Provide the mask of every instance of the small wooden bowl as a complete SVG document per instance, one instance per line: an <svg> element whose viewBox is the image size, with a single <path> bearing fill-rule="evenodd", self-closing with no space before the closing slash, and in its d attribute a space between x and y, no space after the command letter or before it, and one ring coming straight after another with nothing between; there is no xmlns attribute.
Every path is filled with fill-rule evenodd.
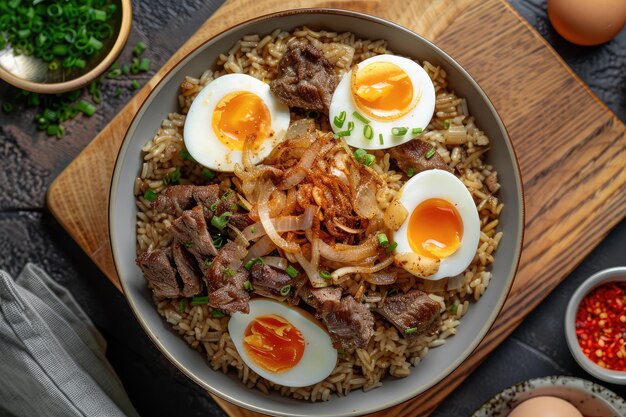
<svg viewBox="0 0 626 417"><path fill-rule="evenodd" d="M0 78L18 88L38 93L49 94L63 93L81 88L92 82L108 69L115 61L122 51L130 34L132 17L131 0L117 0L117 4L122 7L115 13L120 13L115 23L117 37L106 43L104 48L98 54L88 61L85 68L75 72L67 74L69 78L65 80L50 79L47 64L35 57L21 55L15 56L8 45L4 50L0 50Z"/></svg>

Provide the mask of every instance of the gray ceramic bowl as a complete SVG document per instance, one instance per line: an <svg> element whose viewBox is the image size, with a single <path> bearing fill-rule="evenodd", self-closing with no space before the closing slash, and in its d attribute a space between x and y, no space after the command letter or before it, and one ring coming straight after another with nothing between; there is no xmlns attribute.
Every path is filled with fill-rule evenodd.
<svg viewBox="0 0 626 417"><path fill-rule="evenodd" d="M603 284L615 281L626 281L626 267L615 267L600 271L583 282L573 295L568 304L565 317L565 332L568 345L570 351L580 366L590 374L599 379L614 384L626 385L626 371L621 371L609 370L598 365L593 362L585 355L581 349L576 336L575 321L577 311L581 301L588 293Z"/></svg>
<svg viewBox="0 0 626 417"><path fill-rule="evenodd" d="M120 150L112 181L110 197L110 237L116 269L129 304L147 334L168 359L190 378L207 390L235 404L262 413L291 416L344 416L361 414L387 408L416 396L447 376L467 358L486 334L501 308L511 286L519 260L523 229L523 205L520 175L515 155L506 131L493 106L478 85L463 68L439 48L409 30L384 20L362 14L338 10L320 9L278 13L243 23L208 40L175 66L153 90L135 116ZM203 356L189 347L158 314L140 270L135 265L135 224L136 212L133 193L133 182L140 170L140 149L160 125L161 120L169 113L177 110L177 91L186 74L198 75L215 62L219 54L230 49L235 42L244 35L269 33L276 28L291 29L303 25L316 29L355 32L357 36L372 39L386 39L391 50L404 55L427 60L446 69L450 84L458 94L467 98L470 111L476 118L479 125L493 141L488 160L497 169L502 186L499 196L505 205L499 227L505 235L496 254L492 272L494 276L486 293L464 318L457 334L444 345L431 351L427 357L411 375L404 379L387 379L382 387L368 392L356 391L345 397L338 397L322 404L298 401L273 394L269 396L243 386L234 375L225 375L211 370Z"/></svg>

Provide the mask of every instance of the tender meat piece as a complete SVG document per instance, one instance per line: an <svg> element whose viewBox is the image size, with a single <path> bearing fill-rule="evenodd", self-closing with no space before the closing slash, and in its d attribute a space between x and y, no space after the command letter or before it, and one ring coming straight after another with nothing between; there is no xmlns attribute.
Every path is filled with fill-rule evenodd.
<svg viewBox="0 0 626 417"><path fill-rule="evenodd" d="M172 267L169 250L159 249L141 253L136 259L136 263L142 271L144 276L148 283L148 287L151 288L156 298L160 299L167 298L175 298L179 296L180 292L176 275L176 270Z"/></svg>
<svg viewBox="0 0 626 417"><path fill-rule="evenodd" d="M338 78L334 71L333 66L323 55L321 50L309 44L294 42L289 44L279 63L279 75L270 85L271 91L284 103L291 107L297 107L309 110L319 111L328 114L331 99L338 82Z"/></svg>
<svg viewBox="0 0 626 417"><path fill-rule="evenodd" d="M300 295L301 299L312 307L318 310L327 302L336 303L340 301L342 293L342 289L339 287L329 287L313 289L308 286L302 288Z"/></svg>
<svg viewBox="0 0 626 417"><path fill-rule="evenodd" d="M215 214L219 216L225 212L229 212L234 213L238 210L238 199L236 195L233 191L228 191L223 195L222 195L217 203Z"/></svg>
<svg viewBox="0 0 626 417"><path fill-rule="evenodd" d="M231 313L237 311L245 313L249 313L249 295L244 288L244 283L248 278L249 274L248 271L241 267L242 260L245 256L247 251L244 247L238 245L233 242L229 242L221 248L204 277L208 289L209 305Z"/></svg>
<svg viewBox="0 0 626 417"><path fill-rule="evenodd" d="M240 230L243 230L250 225L255 223L248 215L247 213L234 213L232 217L230 218L229 223L235 227Z"/></svg>
<svg viewBox="0 0 626 417"><path fill-rule="evenodd" d="M440 304L433 300L424 292L417 290L412 290L405 294L401 294L385 298L381 306L375 311L384 317L397 328L405 337L409 338L424 334L432 335L437 333L440 326L441 317L439 312Z"/></svg>
<svg viewBox="0 0 626 417"><path fill-rule="evenodd" d="M173 221L169 229L175 240L183 245L188 249L190 253L194 255L199 262L203 262L208 257L218 255L208 230L201 206L197 206L190 210L185 210L182 215Z"/></svg>
<svg viewBox="0 0 626 417"><path fill-rule="evenodd" d="M214 185L200 186L194 187L192 194L193 198L198 205L202 207L205 218L208 222L212 217L214 212L210 210L211 205L215 203L219 200L219 186L215 184Z"/></svg>
<svg viewBox="0 0 626 417"><path fill-rule="evenodd" d="M401 145L389 148L389 154L392 159L395 159L399 168L406 173L409 168L412 168L414 174L432 169L439 169L451 172L453 171L436 151L430 159L426 159L426 154L433 147L428 143L420 139L413 139Z"/></svg>
<svg viewBox="0 0 626 417"><path fill-rule="evenodd" d="M334 340L334 345L345 349L365 347L370 339L374 332L374 318L372 313L362 304L356 301L352 296L348 295L339 301L326 301L317 312L317 316L322 319Z"/></svg>
<svg viewBox="0 0 626 417"><path fill-rule="evenodd" d="M286 296L281 294L281 289L287 285L291 285L292 279L286 273L280 272L268 265L256 263L251 269L250 273L254 290L257 294L268 297L282 300L286 298Z"/></svg>
<svg viewBox="0 0 626 417"><path fill-rule="evenodd" d="M197 260L178 242L174 242L172 249L172 253L175 265L183 284L182 295L185 297L190 297L199 294L202 290L202 273L198 266Z"/></svg>
<svg viewBox="0 0 626 417"><path fill-rule="evenodd" d="M194 186L190 185L174 185L166 188L157 198L152 204L152 206L156 211L170 214L178 216L182 214L183 210L189 209L193 202L193 195Z"/></svg>
<svg viewBox="0 0 626 417"><path fill-rule="evenodd" d="M495 171L489 175L485 178L484 182L487 187L492 194L494 194L500 189L500 185L498 182L497 176L497 172Z"/></svg>

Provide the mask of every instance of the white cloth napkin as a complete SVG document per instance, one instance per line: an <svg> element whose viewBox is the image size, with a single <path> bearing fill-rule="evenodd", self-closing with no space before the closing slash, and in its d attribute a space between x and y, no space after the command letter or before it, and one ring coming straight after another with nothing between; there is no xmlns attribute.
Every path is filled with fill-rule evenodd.
<svg viewBox="0 0 626 417"><path fill-rule="evenodd" d="M0 270L0 415L57 417L62 416L105 416L109 417L126 416L131 417L138 416L121 383L105 356L106 342L86 314L68 291L50 278L43 270L29 263L15 281L5 272Z"/></svg>

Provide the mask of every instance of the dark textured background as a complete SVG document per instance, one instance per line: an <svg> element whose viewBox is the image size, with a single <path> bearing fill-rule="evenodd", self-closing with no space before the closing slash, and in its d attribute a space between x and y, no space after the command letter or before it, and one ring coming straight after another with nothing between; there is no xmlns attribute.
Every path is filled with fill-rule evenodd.
<svg viewBox="0 0 626 417"><path fill-rule="evenodd" d="M36 132L32 124L33 111L18 111L0 116L0 267L16 275L28 261L38 263L58 281L70 289L109 342L108 357L117 371L138 411L145 416L183 415L188 416L224 416L206 393L180 373L162 356L140 329L123 297L81 251L50 214L45 205L46 188L59 173L117 113L131 97L132 92L124 87L121 97L112 97L116 86L125 87L130 83L124 80L112 80L103 85L104 102L92 118L78 118L66 124L67 136L60 141ZM601 269L626 264L626 222L622 221L603 242L524 322L432 416L468 416L481 404L502 389L528 378L559 374L593 379L578 367L569 353L564 339L563 326L564 309L570 296L585 278ZM609 43L596 47L581 47L570 44L554 32L547 19L544 0L510 0L511 4L550 42L572 68L622 121L626 121L626 30ZM141 39L150 46L145 55L152 59L153 70L160 67L211 14L221 4L222 0L189 0L182 2L165 0L133 1L134 18L132 34L123 56L127 61L134 44ZM15 94L6 84L0 82L0 101ZM602 383L625 397L626 389ZM145 83L153 73L139 77ZM584 109L572 109L573 116ZM92 195L95 200L105 196Z"/></svg>

